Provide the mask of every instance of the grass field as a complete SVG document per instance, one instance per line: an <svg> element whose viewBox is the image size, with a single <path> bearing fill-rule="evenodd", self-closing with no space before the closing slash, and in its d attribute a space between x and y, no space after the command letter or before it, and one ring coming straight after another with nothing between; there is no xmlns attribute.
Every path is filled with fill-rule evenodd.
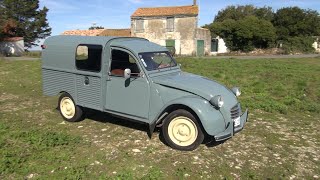
<svg viewBox="0 0 320 180"><path fill-rule="evenodd" d="M79 123L70 123L64 122L56 109L57 103L57 97L46 97L42 96L41 82L40 61L8 61L0 60L0 179L153 179L264 179L268 178L273 179L318 179L320 175L320 70L320 58L291 59L248 60L179 58L178 62L182 64L182 70L209 77L225 84L230 87L234 85L241 87L243 93L240 99L243 106L250 108L250 118L244 130L231 139L222 144L211 143L202 145L194 152L182 152L170 149L159 140L159 133L155 133L150 141L147 136L144 125L132 123L113 117L101 114Z"/></svg>

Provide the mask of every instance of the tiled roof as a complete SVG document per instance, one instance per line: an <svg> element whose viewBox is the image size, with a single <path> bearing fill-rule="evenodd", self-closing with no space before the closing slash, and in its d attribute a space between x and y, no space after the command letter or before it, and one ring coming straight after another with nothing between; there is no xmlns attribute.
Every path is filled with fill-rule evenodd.
<svg viewBox="0 0 320 180"><path fill-rule="evenodd" d="M2 39L2 41L7 42L14 42L22 40L24 40L24 38L22 37L10 37Z"/></svg>
<svg viewBox="0 0 320 180"><path fill-rule="evenodd" d="M127 37L131 37L131 29L106 29L100 33L99 36L116 36Z"/></svg>
<svg viewBox="0 0 320 180"><path fill-rule="evenodd" d="M131 17L148 17L161 16L165 16L184 15L198 15L199 11L199 10L198 6L176 6L174 7L164 7L146 8L140 8L135 11L132 15Z"/></svg>
<svg viewBox="0 0 320 180"><path fill-rule="evenodd" d="M62 33L62 35L71 35L88 36L117 36L130 37L131 35L131 30L129 29L97 29L95 30L69 30Z"/></svg>
<svg viewBox="0 0 320 180"><path fill-rule="evenodd" d="M103 29L97 29L95 30L69 30L62 33L62 35L72 35L87 36L97 36L105 30Z"/></svg>

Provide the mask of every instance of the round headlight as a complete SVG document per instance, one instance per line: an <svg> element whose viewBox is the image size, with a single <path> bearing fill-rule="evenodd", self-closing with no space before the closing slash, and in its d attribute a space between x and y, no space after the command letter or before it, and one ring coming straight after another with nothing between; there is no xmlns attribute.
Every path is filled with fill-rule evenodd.
<svg viewBox="0 0 320 180"><path fill-rule="evenodd" d="M211 104L218 108L221 108L224 104L224 102L221 96L219 95L214 97L210 100L210 102Z"/></svg>
<svg viewBox="0 0 320 180"><path fill-rule="evenodd" d="M234 87L233 89L232 87L232 91L237 97L241 95L241 92L239 88L238 87Z"/></svg>

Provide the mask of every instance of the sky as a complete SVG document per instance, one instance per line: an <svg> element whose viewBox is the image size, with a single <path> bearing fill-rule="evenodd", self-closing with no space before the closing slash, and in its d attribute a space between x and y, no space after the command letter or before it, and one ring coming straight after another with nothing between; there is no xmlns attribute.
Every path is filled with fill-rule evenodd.
<svg viewBox="0 0 320 180"><path fill-rule="evenodd" d="M40 7L46 6L49 10L47 16L49 24L52 29L52 35L58 35L67 30L87 29L94 23L98 26L102 26L106 28L130 28L130 17L138 7L151 7L172 6L193 5L193 0L89 0L40 0ZM320 0L198 0L198 4L200 7L199 22L199 26L211 23L218 11L225 8L230 5L245 5L250 4L259 7L270 6L275 10L283 7L296 6L306 9L312 9L320 12Z"/></svg>

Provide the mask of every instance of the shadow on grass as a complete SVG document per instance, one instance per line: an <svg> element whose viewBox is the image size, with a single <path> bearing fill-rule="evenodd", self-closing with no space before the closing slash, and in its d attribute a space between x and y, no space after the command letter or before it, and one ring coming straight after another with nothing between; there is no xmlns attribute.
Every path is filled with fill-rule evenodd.
<svg viewBox="0 0 320 180"><path fill-rule="evenodd" d="M140 131L145 132L146 136L148 137L147 133L149 129L148 124L137 121L135 121L131 119L125 119L121 117L119 117L102 112L90 109L86 109L85 112L85 118L98 122L103 123L110 123L112 124L121 126ZM221 141L219 142L215 141L214 137L210 136L206 136L202 144L210 148L210 147L214 147L224 143L226 141ZM158 136L160 141L164 144L168 146L169 146L164 139L162 134L161 127L156 127L153 133L153 136Z"/></svg>
<svg viewBox="0 0 320 180"><path fill-rule="evenodd" d="M144 123L138 122L140 121L135 121L131 119L126 119L122 118L112 115L98 111L90 109L87 109L85 110L86 114L85 113L86 118L97 122L104 123L109 123L122 126L125 127L141 131L146 132L146 136L147 135L148 127L148 125Z"/></svg>
<svg viewBox="0 0 320 180"><path fill-rule="evenodd" d="M226 140L224 141L215 141L214 137L208 137L204 140L203 144L204 144L209 148L210 148L221 145L222 144L225 142L226 142Z"/></svg>
<svg viewBox="0 0 320 180"><path fill-rule="evenodd" d="M212 148L219 145L224 143L226 141L221 141L219 142L215 141L214 137L210 136L206 136L203 142L201 143L204 145L208 147L208 148ZM155 133L159 134L159 138L161 142L169 147L170 147L166 142L162 134L161 129L162 128L156 128Z"/></svg>

